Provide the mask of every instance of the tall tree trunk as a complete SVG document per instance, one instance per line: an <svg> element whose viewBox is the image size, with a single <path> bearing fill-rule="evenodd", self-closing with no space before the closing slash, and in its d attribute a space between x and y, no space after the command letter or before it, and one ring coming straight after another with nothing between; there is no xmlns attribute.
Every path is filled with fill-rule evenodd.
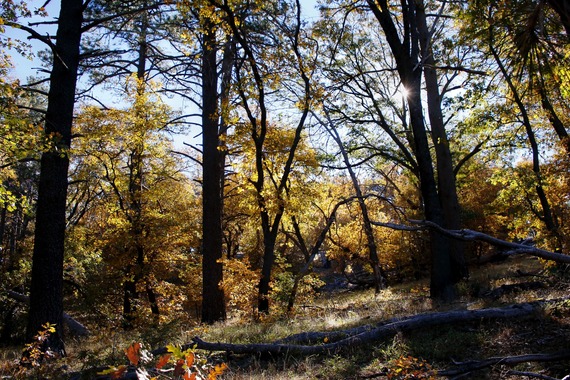
<svg viewBox="0 0 570 380"><path fill-rule="evenodd" d="M272 221L265 205L266 201L263 194L264 158L263 143L256 142L256 158L257 162L262 164L257 166L257 171L258 179L256 185L257 196L263 235L264 248L262 272L258 288L258 311L262 313L269 313L269 294L271 289L270 285L272 269L275 261L275 246L279 231L279 227L285 211L285 203L284 196L291 173L296 150L301 140L301 134L308 112L308 99L306 98L302 116L295 130L295 136L289 150L288 157L283 169L283 173L276 188L277 204L279 205ZM303 76L306 85L305 89L307 98L309 95L309 83L305 75ZM267 130L267 121L265 120L263 130Z"/></svg>
<svg viewBox="0 0 570 380"><path fill-rule="evenodd" d="M124 328L129 329L133 327L133 323L136 318L136 307L133 302L138 296L137 285L141 279L144 263L144 248L142 240L143 229L142 224L142 201L141 197L143 169L142 160L142 142L136 141L128 163L129 170L128 199L127 219L129 223L130 245L128 249L133 258L133 264L128 266L125 275L123 290L124 294L123 310Z"/></svg>
<svg viewBox="0 0 570 380"><path fill-rule="evenodd" d="M263 223L263 261L261 276L258 287L258 311L261 313L268 313L270 304L269 301L269 294L271 289L270 285L272 269L275 261L275 247L277 235L276 230L272 232L269 223L269 217L265 211L265 217L261 216L266 220Z"/></svg>
<svg viewBox="0 0 570 380"><path fill-rule="evenodd" d="M414 153L417 160L421 194L423 199L425 218L439 225L444 225L444 216L438 192L423 114L421 96L421 82L422 72L419 60L420 54L420 46L416 16L416 0L401 1L402 19L404 24L402 41L400 40L399 32L392 18L392 9L386 0L367 0L368 5L379 22L382 28L395 60L397 70L403 85L408 92L407 101L413 138ZM449 253L449 240L436 231L430 231L431 265L430 297L447 301L454 297L452 270Z"/></svg>
<svg viewBox="0 0 570 380"><path fill-rule="evenodd" d="M8 238L8 242L7 257L8 255L7 267L10 271L14 267L17 255L16 253L19 237L19 233L20 225L22 217L22 210L16 210L14 211L10 230Z"/></svg>
<svg viewBox="0 0 570 380"><path fill-rule="evenodd" d="M145 288L150 305L151 311L153 318L153 323L157 326L160 320L160 310L158 305L158 301L154 290L151 283L150 284L150 279L147 278L146 281Z"/></svg>
<svg viewBox="0 0 570 380"><path fill-rule="evenodd" d="M136 288L136 283L131 272L132 272L132 265L130 265L125 272L125 278L123 282L123 319L122 324L124 329L127 330L132 329L134 325L136 306L133 301L138 298Z"/></svg>
<svg viewBox="0 0 570 380"><path fill-rule="evenodd" d="M203 167L203 253L202 274L203 278L202 311L202 323L212 323L226 319L225 296L220 286L223 279L223 268L221 263L223 243L222 216L222 190L221 186L223 169L222 164L222 156L219 150L219 125L218 88L216 31L214 24L208 18L204 22L202 70L203 107L202 105Z"/></svg>
<svg viewBox="0 0 570 380"><path fill-rule="evenodd" d="M414 136L415 149L420 177L420 188L423 200L426 220L432 221L440 226L444 225L444 217L436 185L435 175L432 163L427 134L423 118L421 103L419 78L413 81L403 81L407 88L412 89L408 99L408 104L410 111L411 124ZM430 231L431 263L430 294L432 298L448 301L454 298L452 267L449 252L449 239L436 231Z"/></svg>
<svg viewBox="0 0 570 380"><path fill-rule="evenodd" d="M31 287L30 292L30 306L27 329L27 335L29 340L48 322L56 325L56 332L50 336L46 344L52 350L64 354L63 331L63 264L66 217L67 175L69 163L68 150L70 146L80 46L83 5L82 0L62 0L58 23L55 50L51 75L45 126L45 132L56 144L58 149L43 153L41 160L36 217Z"/></svg>
<svg viewBox="0 0 570 380"><path fill-rule="evenodd" d="M135 262L125 280L124 292L124 308L123 313L125 321L125 327L130 328L136 316L136 309L132 301L138 298L137 286L144 278L145 257L143 207L144 161L145 142L147 131L146 119L145 114L146 110L137 105L135 109L135 119L138 124L135 127L135 141L129 159L129 181L128 192L129 206L127 212L127 218L130 224L131 244ZM141 15L138 58L136 76L137 80L136 89L138 98L144 96L146 91L146 66L148 45L147 41L148 19L148 14L145 10ZM146 292L154 319L158 321L160 313L156 296L147 281ZM147 6L146 2L142 5Z"/></svg>
<svg viewBox="0 0 570 380"><path fill-rule="evenodd" d="M5 259L3 256L5 250L4 241L5 233L6 229L7 213L7 208L3 206L0 212L0 253L2 253L2 255L0 255L0 260L5 261Z"/></svg>
<svg viewBox="0 0 570 380"><path fill-rule="evenodd" d="M254 83L254 88L257 93L255 97L256 103L255 107L249 107L253 91L249 88L246 93L242 88L238 88L239 95L242 101L251 125L251 134L255 148L255 171L257 178L252 183L256 191L257 201L261 221L264 245L263 252L263 261L261 277L258 287L258 308L260 312L265 313L269 311L269 297L271 273L275 258L275 247L279 226L285 207L284 195L292 169L296 150L301 139L301 135L308 113L310 98L310 81L307 73L309 69L304 66L300 51L301 21L299 1L296 1L296 23L290 36L291 48L299 65L299 72L304 85L304 97L300 102L302 106L302 114L295 130L295 136L290 148L287 160L284 166L281 178L274 182L277 200L279 206L272 220L266 207L264 175L265 161L264 144L269 125L266 106L265 81L258 58L241 28L245 25L239 22L233 9L226 3L217 5L225 13L228 24L236 41L241 47L245 58L244 62L251 70L250 74Z"/></svg>
<svg viewBox="0 0 570 380"><path fill-rule="evenodd" d="M294 139L289 150L287 161L284 167L282 176L276 190L277 202L278 206L272 221L265 204L266 202L263 193L264 188L262 179L264 174L263 168L264 164L259 165L257 169L258 181L256 185L257 196L263 235L264 248L262 269L260 281L258 287L258 311L262 313L269 313L269 294L271 289L270 285L272 269L275 261L275 246L279 231L279 227L285 211L285 202L284 198L289 177L292 172L292 167L296 150L301 140L301 134L308 111L308 106L306 105L303 112L303 115L297 126ZM256 160L263 164L264 157L263 144L256 144ZM263 128L266 132L267 124L266 123ZM309 94L307 87L306 94ZM305 86L308 87L308 81Z"/></svg>
<svg viewBox="0 0 570 380"><path fill-rule="evenodd" d="M436 65L433 53L431 35L428 28L425 10L423 1L416 1L417 7L416 17L422 55L422 64L427 96L428 113L430 122L432 142L435 148L438 186L438 194L444 217L444 228L456 230L461 229L461 209L458 200L455 177L452 157L443 118ZM464 256L464 243L459 240L447 238L450 250L450 257L452 268L452 278L454 283L468 277L468 268Z"/></svg>
<svg viewBox="0 0 570 380"><path fill-rule="evenodd" d="M226 164L226 160L228 153L227 140L228 130L230 126L229 118L230 108L231 82L236 52L236 47L233 39L230 35L224 46L221 67L220 100L219 102L220 116L219 142L220 146L218 150L220 157L220 179L221 201L220 209L222 221L222 236L226 246L226 259L230 259L234 256L231 232L227 227L226 218L224 218L225 202L225 195L226 177L225 172Z"/></svg>

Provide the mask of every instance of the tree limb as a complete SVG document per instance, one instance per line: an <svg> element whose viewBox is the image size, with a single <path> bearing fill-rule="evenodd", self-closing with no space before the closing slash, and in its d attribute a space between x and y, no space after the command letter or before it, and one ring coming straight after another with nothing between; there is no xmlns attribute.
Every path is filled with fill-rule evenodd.
<svg viewBox="0 0 570 380"><path fill-rule="evenodd" d="M322 342L329 341L329 343L314 345L309 345L293 343L287 344L288 338L274 343L246 344L217 343L205 341L196 336L187 346L210 351L224 351L239 354L272 354L276 355L287 354L312 355L319 354L328 354L340 352L349 348L369 344L376 341L390 339L399 332L405 332L418 329L461 322L463 323L483 319L501 319L528 316L538 311L544 303L558 301L558 300L516 304L502 307L473 310L457 310L441 312L426 313L408 317L394 319L374 325L363 326L359 328L332 332L319 335L308 336L311 340L316 337ZM167 348L163 348L153 351L155 355L165 353ZM342 339L330 343L331 337ZM297 336L294 341L302 340Z"/></svg>
<svg viewBox="0 0 570 380"><path fill-rule="evenodd" d="M471 241L482 241L495 246L508 249L507 254L528 254L548 260L564 263L570 263L570 255L559 253L549 251L524 244L505 241L477 231L467 229L457 230L448 230L441 227L435 223L428 221L409 220L412 224L423 225L429 228L432 228L443 234L457 239Z"/></svg>
<svg viewBox="0 0 570 380"><path fill-rule="evenodd" d="M74 319L69 315L67 313L63 313L63 319L69 330L73 335L78 336L88 336L91 334L87 327L82 324ZM7 291L7 296L17 301L24 303L28 305L29 303L29 297L23 294L13 291Z"/></svg>
<svg viewBox="0 0 570 380"><path fill-rule="evenodd" d="M497 247L503 248L507 250L504 254L508 255L521 254L527 254L549 260L562 263L570 263L570 255L562 253L553 252L525 244L510 242L476 231L468 229L454 230L446 229L433 222L424 220L410 220L408 221L415 226L404 225L392 223L372 222L375 226L385 227L398 230L409 231L416 231L428 229L433 229L444 235L457 239L467 241L481 241Z"/></svg>

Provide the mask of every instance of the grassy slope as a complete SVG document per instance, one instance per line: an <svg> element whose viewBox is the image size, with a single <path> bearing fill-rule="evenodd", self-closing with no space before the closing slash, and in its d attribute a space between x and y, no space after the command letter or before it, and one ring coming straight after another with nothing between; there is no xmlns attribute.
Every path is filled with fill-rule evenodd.
<svg viewBox="0 0 570 380"><path fill-rule="evenodd" d="M542 268L536 259L520 257L497 264L490 264L474 269L470 281L459 286L460 299L452 305L434 305L429 298L426 283L421 281L394 286L377 295L371 290L350 291L323 294L311 305L299 305L294 316L259 322L246 322L242 319L236 319L211 327L192 326L187 323L179 323L127 334L119 330L101 331L87 341L68 342L68 356L65 360L68 369L79 370L86 367L119 363L124 363L123 349L135 340L142 340L154 348L169 343L182 344L197 334L205 340L236 343L271 342L299 332L338 330L381 321L389 318L412 315L427 311L480 308L547 298L560 298L568 295L569 281L538 276L520 277L520 273L539 272ZM547 353L570 348L570 302L546 309L542 315L515 321L480 321L466 325L448 326L417 331L409 334L399 334L389 341L370 344L345 354L332 357L294 357L290 356L275 358L211 356L214 360L227 362L230 368L223 377L227 379L337 379L386 378L379 375L396 359L410 355L430 363L435 368L447 368L455 361L477 360L494 356L503 356L543 352ZM544 364L518 365L515 370L538 372L559 378L570 374L570 362ZM516 291L493 298L485 295L501 285L541 280L547 287L532 290ZM507 373L511 368L497 366L490 370L477 372L462 379L498 379L521 378ZM20 356L17 349L0 350L0 375L9 362Z"/></svg>
<svg viewBox="0 0 570 380"><path fill-rule="evenodd" d="M504 356L535 353L548 353L570 348L570 303L547 309L542 315L522 320L497 322L493 321L481 321L467 325L441 327L419 331L409 334L399 334L391 341L369 345L346 355L333 357L288 357L275 360L265 360L253 358L237 358L230 362L231 371L225 378L238 379L312 379L316 378L337 379L382 378L374 375L383 372L392 360L402 356L411 355L426 361L436 368L449 368L453 362L482 359L494 356ZM427 311L438 311L454 309L471 309L568 296L568 283L558 279L553 285L551 279L535 276L520 277L520 273L538 273L542 268L536 259L520 257L497 264L489 264L474 270L469 282L460 285L461 298L453 305L434 305L428 297L428 289L425 282L408 283L390 288L377 295L371 290L349 292L324 295L309 307L299 309L295 318L285 321L277 321L265 324L235 325L228 324L213 331L206 338L213 341L242 342L270 342L296 332L337 330L381 321L389 318L411 315ZM463 379L504 379L521 377L508 375L507 370L533 371L561 378L570 373L570 362L559 363L520 365L515 368L499 367L474 373ZM533 290L517 291L494 298L484 295L502 285L521 283L532 281L544 282L547 287Z"/></svg>

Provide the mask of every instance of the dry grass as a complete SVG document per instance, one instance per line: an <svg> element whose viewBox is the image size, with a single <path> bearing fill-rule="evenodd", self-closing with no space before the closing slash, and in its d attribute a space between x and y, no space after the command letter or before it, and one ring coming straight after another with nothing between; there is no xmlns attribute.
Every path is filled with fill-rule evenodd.
<svg viewBox="0 0 570 380"><path fill-rule="evenodd" d="M457 326L446 326L418 331L408 334L398 334L393 340L368 346L336 357L284 358L273 360L250 359L248 363L237 362L227 375L231 379L359 379L384 372L391 361L398 357L410 355L424 359L437 368L448 368L455 361L483 359L492 356L504 356L543 352L548 353L567 348L570 341L570 304L560 304L544 311L543 315L512 321L485 321ZM538 260L520 257L497 264L492 264L476 269L469 281L459 286L459 299L451 305L434 305L429 298L426 283L421 281L396 286L376 294L371 290L346 292L325 296L316 300L310 307L298 308L295 319L273 322L254 335L275 339L261 340L267 342L300 332L341 330L364 324L370 324L394 317L412 315L423 312L456 309L472 309L545 299L554 299L568 296L568 284L560 282L551 284L548 276L540 274L542 267ZM505 379L522 377L509 375L509 370L529 371L561 377L570 374L570 363L544 364L526 364L511 368L496 367L492 370L480 371L462 378L467 379ZM545 281L545 288L506 293L498 298L489 298L484 295L503 285L509 285L531 281ZM230 329L221 325L215 336L232 339L232 331L241 331L240 341L251 339L243 330L252 328L241 324ZM538 276L520 276L535 272Z"/></svg>
<svg viewBox="0 0 570 380"><path fill-rule="evenodd" d="M292 316L256 322L236 319L208 327L192 325L184 321L166 326L126 334L116 329L100 331L89 339L67 343L68 355L64 362L69 370L80 370L86 367L124 363L123 349L135 341L145 341L152 349L169 343L181 344L198 335L206 340L235 343L271 342L300 332L341 330L365 324L372 324L386 319L431 311L455 309L472 309L547 298L553 299L568 296L569 284L560 279L554 281L546 276L520 277L521 273L539 273L542 267L537 260L520 257L498 264L487 265L473 271L470 281L460 285L458 301L450 305L436 305L429 300L426 282L422 281L394 286L377 294L371 290L347 291L322 295L309 305L299 305ZM211 356L213 360L223 360L230 365L223 379L355 379L384 372L391 361L402 356L411 355L425 360L437 368L448 368L453 361L474 360L490 357L542 352L554 352L567 347L570 340L570 303L560 303L544 310L543 314L522 320L504 321L486 321L421 330L406 334L397 334L392 340L376 343L335 356L327 356L262 358L254 356ZM539 364L521 365L514 369L546 374L560 378L570 373L570 363L554 363L547 366ZM484 296L498 287L532 280L544 281L544 288L506 293L497 298ZM464 379L509 379L508 368L495 367L492 371L480 371ZM11 348L0 350L0 376L6 376L1 370L20 356L20 349Z"/></svg>

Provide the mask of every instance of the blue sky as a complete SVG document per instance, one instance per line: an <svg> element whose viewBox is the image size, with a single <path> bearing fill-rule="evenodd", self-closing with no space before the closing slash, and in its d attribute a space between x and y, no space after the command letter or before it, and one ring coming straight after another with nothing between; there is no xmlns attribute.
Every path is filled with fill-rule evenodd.
<svg viewBox="0 0 570 380"><path fill-rule="evenodd" d="M17 52L13 51L11 53L15 67L12 74L24 81L28 76L37 74L36 70L42 67L38 59L31 60L21 57ZM14 28L6 27L4 35L11 38L16 38L24 40L33 46L33 51L37 52L46 48L44 44L36 40L27 40L28 34ZM49 16L47 18L35 17L30 20L24 20L26 25L32 22L38 22L51 20L57 17L59 10L59 1L51 1L46 8ZM312 20L318 18L318 11L316 8L317 0L301 0L302 11L307 19ZM55 35L55 25L41 25L33 27L43 35ZM46 0L32 0L28 2L29 9L36 9L44 4Z"/></svg>
<svg viewBox="0 0 570 380"><path fill-rule="evenodd" d="M19 79L24 84L30 76L46 76L45 72L40 72L42 69L40 61L36 53L34 59L23 58L16 50L9 51L15 68L11 71L11 76ZM35 53L46 49L46 45L38 40L30 40L27 33L17 29L6 27L4 37L19 39L32 45L32 51ZM46 9L49 16L45 18L37 17L30 19L21 20L26 26L33 22L46 22L57 18L59 11L59 1L50 1ZM317 0L301 0L302 11L306 19L313 20L318 17L318 12L316 9ZM36 31L45 36L49 35L54 36L56 32L56 25L51 25L42 24L33 26ZM180 147L184 141L192 140L199 131L190 131L187 135L179 136L174 136L175 146ZM45 0L30 0L28 4L29 9L33 10L45 4ZM178 104L172 104L173 108L183 108L188 107L188 104L181 104L179 101Z"/></svg>

